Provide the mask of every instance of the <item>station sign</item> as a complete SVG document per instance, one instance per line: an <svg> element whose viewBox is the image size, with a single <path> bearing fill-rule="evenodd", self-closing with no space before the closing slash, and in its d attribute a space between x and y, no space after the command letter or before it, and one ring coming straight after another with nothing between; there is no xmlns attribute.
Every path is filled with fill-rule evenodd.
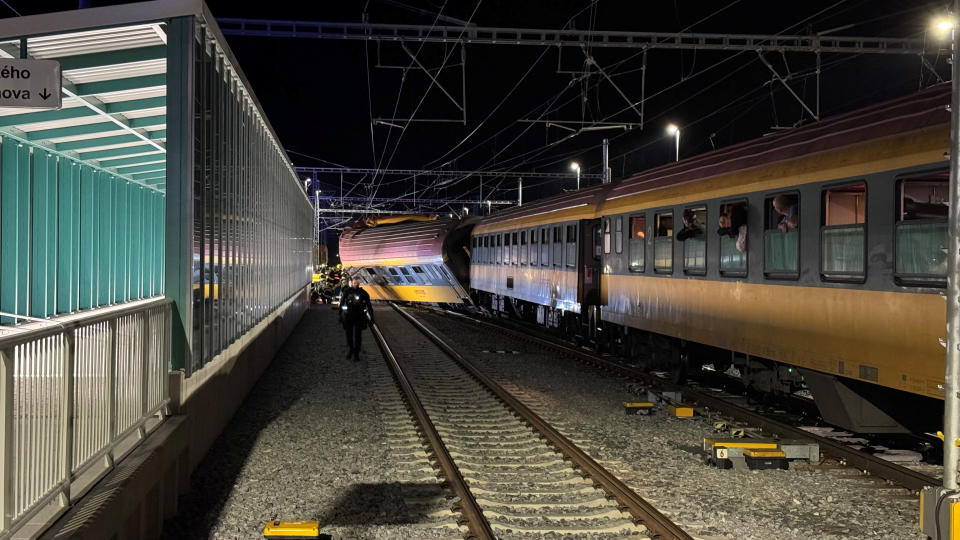
<svg viewBox="0 0 960 540"><path fill-rule="evenodd" d="M60 62L53 60L27 59L14 59L0 58L0 107L38 108L45 109L60 109L62 105L61 87L62 83Z"/></svg>

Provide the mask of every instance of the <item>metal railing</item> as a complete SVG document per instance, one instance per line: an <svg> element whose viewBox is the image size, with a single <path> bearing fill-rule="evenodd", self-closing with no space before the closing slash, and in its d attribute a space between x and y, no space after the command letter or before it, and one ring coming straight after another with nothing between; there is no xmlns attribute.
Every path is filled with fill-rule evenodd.
<svg viewBox="0 0 960 540"><path fill-rule="evenodd" d="M0 538L5 538L33 519L54 520L108 471L162 421L168 400L167 373L170 351L171 302L163 298L156 298L35 324L0 333L0 508Z"/></svg>

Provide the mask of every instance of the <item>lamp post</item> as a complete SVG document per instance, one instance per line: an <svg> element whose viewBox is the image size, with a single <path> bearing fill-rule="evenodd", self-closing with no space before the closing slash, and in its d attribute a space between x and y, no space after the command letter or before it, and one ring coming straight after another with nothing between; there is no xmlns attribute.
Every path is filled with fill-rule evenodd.
<svg viewBox="0 0 960 540"><path fill-rule="evenodd" d="M676 125L671 123L667 126L666 131L668 135L673 135L675 138L675 161L679 161L680 130L680 128Z"/></svg>
<svg viewBox="0 0 960 540"><path fill-rule="evenodd" d="M580 181L581 167L579 163L577 162L572 162L570 166L571 170L575 170L577 174L577 190L581 189L580 188Z"/></svg>

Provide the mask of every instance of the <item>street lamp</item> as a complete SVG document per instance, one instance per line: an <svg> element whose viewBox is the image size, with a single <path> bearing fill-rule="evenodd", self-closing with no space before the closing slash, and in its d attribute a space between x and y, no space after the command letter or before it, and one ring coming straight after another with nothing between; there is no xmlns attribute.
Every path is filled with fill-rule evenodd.
<svg viewBox="0 0 960 540"><path fill-rule="evenodd" d="M679 161L680 130L680 128L676 125L671 123L667 125L666 131L668 135L673 135L675 138L675 161Z"/></svg>
<svg viewBox="0 0 960 540"><path fill-rule="evenodd" d="M572 162L570 166L571 170L575 170L577 174L577 190L581 189L580 188L580 181L581 167L579 163L577 162Z"/></svg>

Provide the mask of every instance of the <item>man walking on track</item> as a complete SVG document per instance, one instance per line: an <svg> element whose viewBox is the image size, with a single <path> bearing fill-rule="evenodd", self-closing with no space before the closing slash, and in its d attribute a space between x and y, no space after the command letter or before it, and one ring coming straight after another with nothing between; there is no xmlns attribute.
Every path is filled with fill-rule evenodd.
<svg viewBox="0 0 960 540"><path fill-rule="evenodd" d="M347 357L358 361L361 348L361 331L367 327L367 320L373 321L373 310L368 293L360 287L360 280L354 276L349 282L349 286L342 289L339 313L341 323L345 329L349 350Z"/></svg>

